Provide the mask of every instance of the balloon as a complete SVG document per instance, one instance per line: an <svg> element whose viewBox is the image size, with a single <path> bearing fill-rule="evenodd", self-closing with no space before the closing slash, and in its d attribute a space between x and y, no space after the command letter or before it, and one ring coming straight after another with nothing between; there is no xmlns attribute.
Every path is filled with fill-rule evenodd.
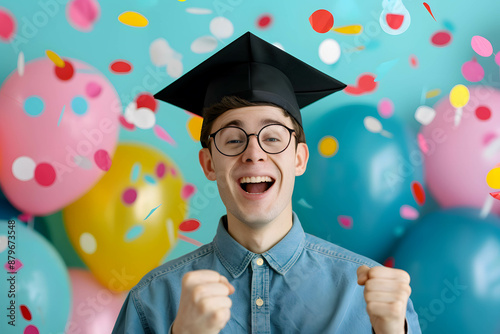
<svg viewBox="0 0 500 334"><path fill-rule="evenodd" d="M500 161L500 136L498 132L498 125L500 121L500 113L495 112L500 106L500 91L488 86L469 86L470 100L463 109L462 120L458 126L454 125L455 109L450 103L446 96L435 105L436 115L433 121L421 129L423 141L427 147L424 165L427 185L434 198L444 208L466 206L481 208L490 197L489 193L493 191L486 182L487 173ZM491 212L500 213L500 204L495 201Z"/></svg>
<svg viewBox="0 0 500 334"><path fill-rule="evenodd" d="M5 333L63 333L69 316L71 301L71 295L69 278L67 270L61 258L55 249L39 234L18 221L12 220L8 221L0 221L0 262L2 266L2 278L0 282L0 304L7 317L3 316L0 325L0 332ZM7 321L14 321L15 327L11 326ZM10 270L18 272L11 274ZM8 257L14 257L15 261ZM14 261L9 264L9 260Z"/></svg>
<svg viewBox="0 0 500 334"><path fill-rule="evenodd" d="M179 226L186 214L187 204L182 195L183 181L179 172L173 161L157 150L137 144L119 144L110 171L84 196L63 210L65 227L73 247L101 284L113 291L121 291L130 289L149 271L160 265L162 259L171 248L176 240Z"/></svg>
<svg viewBox="0 0 500 334"><path fill-rule="evenodd" d="M500 219L494 215L487 216L484 220L479 218L479 210L468 208L456 208L434 212L426 215L406 233L394 251L394 266L405 270L411 275L412 299L423 333L468 333L498 333L500 329L500 320L497 315L500 308Z"/></svg>
<svg viewBox="0 0 500 334"><path fill-rule="evenodd" d="M122 305L125 301L126 293L113 293L98 283L93 275L87 270L75 268L69 268L69 274L72 285L73 300L71 317L67 327L66 334L107 334L112 332L115 323Z"/></svg>
<svg viewBox="0 0 500 334"><path fill-rule="evenodd" d="M26 64L24 74L20 76L17 71L13 72L4 83L0 90L0 180L4 193L12 204L21 211L36 215L44 215L57 211L82 195L96 182L109 167L110 159L115 149L118 138L118 119L121 109L120 100L113 86L100 72L89 65L74 59L61 60L66 67L59 67L46 57ZM58 55L50 54L57 59Z"/></svg>
<svg viewBox="0 0 500 334"><path fill-rule="evenodd" d="M293 197L293 208L307 232L379 261L385 260L392 245L410 222L418 217L419 207L425 201L412 196L412 184L422 184L422 158L417 146L416 141L407 129L395 118L381 120L376 107L367 105L349 105L338 108L319 118L310 126L306 127L307 139L310 150L310 156L306 173L297 179Z"/></svg>

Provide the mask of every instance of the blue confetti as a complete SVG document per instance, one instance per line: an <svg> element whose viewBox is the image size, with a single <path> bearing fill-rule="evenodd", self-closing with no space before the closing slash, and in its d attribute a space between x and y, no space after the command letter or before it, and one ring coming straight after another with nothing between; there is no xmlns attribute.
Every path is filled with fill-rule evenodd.
<svg viewBox="0 0 500 334"><path fill-rule="evenodd" d="M139 236L143 234L144 230L144 226L138 225L134 225L134 226L130 228L126 234L125 239L128 242L132 241L138 238Z"/></svg>
<svg viewBox="0 0 500 334"><path fill-rule="evenodd" d="M146 220L152 213L156 211L157 208L161 206L161 204L151 210L149 214L148 214L144 220Z"/></svg>

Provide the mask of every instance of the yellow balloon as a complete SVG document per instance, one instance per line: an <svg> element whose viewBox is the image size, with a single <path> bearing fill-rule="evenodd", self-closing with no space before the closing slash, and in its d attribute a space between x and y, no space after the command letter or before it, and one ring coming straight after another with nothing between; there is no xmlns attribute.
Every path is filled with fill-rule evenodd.
<svg viewBox="0 0 500 334"><path fill-rule="evenodd" d="M467 87L461 84L457 84L459 85L454 86L451 91L449 97L451 105L456 108L461 108L465 106L468 102L470 97L469 91Z"/></svg>
<svg viewBox="0 0 500 334"><path fill-rule="evenodd" d="M494 168L488 172L486 179L488 186L494 189L500 189L500 168Z"/></svg>
<svg viewBox="0 0 500 334"><path fill-rule="evenodd" d="M64 224L71 243L79 255L97 279L106 287L114 291L123 291L131 288L149 271L160 265L163 258L176 242L179 226L185 217L188 205L183 198L182 192L184 183L175 163L161 152L147 146L136 144L120 144L114 155L111 168L89 192L63 210Z"/></svg>

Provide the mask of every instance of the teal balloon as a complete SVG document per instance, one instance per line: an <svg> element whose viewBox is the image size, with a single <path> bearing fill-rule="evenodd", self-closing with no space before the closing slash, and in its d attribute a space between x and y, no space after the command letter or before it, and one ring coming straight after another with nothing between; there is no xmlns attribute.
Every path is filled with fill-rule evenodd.
<svg viewBox="0 0 500 334"><path fill-rule="evenodd" d="M2 266L2 278L0 282L0 307L3 313L0 325L0 333L35 333L33 327L37 329L39 333L63 333L68 320L71 306L71 293L69 275L67 269L57 251L40 234L18 221L10 225L8 221L2 220L0 224L0 262ZM10 273L3 267L9 260L9 250L13 257L22 263L22 267L17 267L17 273ZM21 305L24 305L31 315L31 320L21 310ZM15 327L8 324L15 319ZM5 247L7 240L12 242Z"/></svg>
<svg viewBox="0 0 500 334"><path fill-rule="evenodd" d="M411 276L412 299L414 307L419 316L419 321L424 334L452 333L459 334L479 333L490 334L500 333L500 240L500 217L491 215L481 219L479 210L467 208L456 208L431 213L426 215L407 232L393 252L395 267L406 270Z"/></svg>
<svg viewBox="0 0 500 334"><path fill-rule="evenodd" d="M400 213L402 205L412 206L414 215L418 215L419 207L411 192L411 182L416 181L422 184L423 176L422 168L423 160L416 141L416 135L406 128L401 121L394 117L386 119L379 116L376 107L368 105L347 105L333 110L305 127L310 154L308 165L305 174L297 178L293 198L293 208L300 218L305 231L380 262L385 260L396 241L413 221L402 217ZM336 154L328 157L320 154L318 146L322 139L328 136L334 137L338 143L338 150ZM365 126L365 121L373 121L373 117L381 123L383 132L372 133Z"/></svg>

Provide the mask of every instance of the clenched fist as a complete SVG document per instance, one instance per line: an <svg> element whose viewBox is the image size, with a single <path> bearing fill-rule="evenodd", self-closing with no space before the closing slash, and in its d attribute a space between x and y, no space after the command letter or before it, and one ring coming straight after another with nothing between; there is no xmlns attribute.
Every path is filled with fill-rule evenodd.
<svg viewBox="0 0 500 334"><path fill-rule="evenodd" d="M364 264L357 269L358 285L365 285L364 295L367 306L367 311L373 328L376 334L395 334L404 333L407 303L411 292L409 274L403 270L379 266L370 268Z"/></svg>
<svg viewBox="0 0 500 334"><path fill-rule="evenodd" d="M185 334L198 333L208 334L217 333L224 328L230 317L230 310L232 302L228 296L235 292L235 288L228 282L227 278L212 270L198 270L186 273L183 278L181 295L178 313L172 328L172 334Z"/></svg>

